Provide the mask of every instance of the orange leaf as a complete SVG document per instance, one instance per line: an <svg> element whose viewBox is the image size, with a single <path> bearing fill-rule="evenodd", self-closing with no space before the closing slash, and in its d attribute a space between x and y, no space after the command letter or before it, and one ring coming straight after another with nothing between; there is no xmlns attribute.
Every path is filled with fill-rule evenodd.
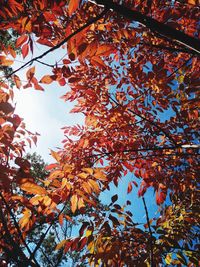
<svg viewBox="0 0 200 267"><path fill-rule="evenodd" d="M80 0L70 0L68 8L69 16L71 16L76 10L79 6L79 4Z"/></svg>
<svg viewBox="0 0 200 267"><path fill-rule="evenodd" d="M6 58L5 56L0 56L0 64L3 66L8 66L12 65L14 61Z"/></svg>
<svg viewBox="0 0 200 267"><path fill-rule="evenodd" d="M23 183L21 186L20 184L21 189L31 194L36 194L40 195L47 194L47 191L45 189L38 185L34 183L30 182L27 182Z"/></svg>
<svg viewBox="0 0 200 267"><path fill-rule="evenodd" d="M70 203L71 201L71 210L74 214L77 209L78 199L77 195L73 195L71 198Z"/></svg>
<svg viewBox="0 0 200 267"><path fill-rule="evenodd" d="M14 81L16 85L17 88L20 89L22 85L20 78L16 75L14 75Z"/></svg>
<svg viewBox="0 0 200 267"><path fill-rule="evenodd" d="M34 88L37 90L44 91L44 88L37 83L34 83Z"/></svg>
<svg viewBox="0 0 200 267"><path fill-rule="evenodd" d="M53 80L51 76L50 75L46 75L42 77L40 81L40 83L42 83L49 84L53 82Z"/></svg>

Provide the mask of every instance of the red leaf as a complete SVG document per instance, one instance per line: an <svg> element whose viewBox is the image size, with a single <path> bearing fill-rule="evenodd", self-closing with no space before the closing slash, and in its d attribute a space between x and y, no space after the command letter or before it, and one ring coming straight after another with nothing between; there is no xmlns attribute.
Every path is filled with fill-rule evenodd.
<svg viewBox="0 0 200 267"><path fill-rule="evenodd" d="M55 163L51 164L50 164L44 168L47 170L47 171L57 167L58 165Z"/></svg>
<svg viewBox="0 0 200 267"><path fill-rule="evenodd" d="M85 237L81 238L81 240L79 241L79 245L78 250L82 250L86 244L88 239L87 237Z"/></svg>
<svg viewBox="0 0 200 267"><path fill-rule="evenodd" d="M23 45L22 50L22 55L24 59L28 54L29 50L29 46L30 45L27 44Z"/></svg>
<svg viewBox="0 0 200 267"><path fill-rule="evenodd" d="M160 191L156 190L156 201L157 205L160 205L161 204L165 201L166 197L166 192L162 191Z"/></svg>
<svg viewBox="0 0 200 267"><path fill-rule="evenodd" d="M67 253L68 252L70 248L73 243L73 240L71 240L67 241L67 242L64 249L64 253Z"/></svg>
<svg viewBox="0 0 200 267"><path fill-rule="evenodd" d="M62 78L58 81L60 85L60 86L64 86L66 83L66 82L64 78Z"/></svg>
<svg viewBox="0 0 200 267"><path fill-rule="evenodd" d="M139 197L143 196L147 189L147 185L143 180L140 186L140 190L139 188L138 195Z"/></svg>
<svg viewBox="0 0 200 267"><path fill-rule="evenodd" d="M127 162L123 162L123 165L131 172L135 171L134 170L134 166L133 166Z"/></svg>
<svg viewBox="0 0 200 267"><path fill-rule="evenodd" d="M28 36L27 35L23 35L19 37L16 42L16 46L17 48L21 46L23 44L28 40Z"/></svg>

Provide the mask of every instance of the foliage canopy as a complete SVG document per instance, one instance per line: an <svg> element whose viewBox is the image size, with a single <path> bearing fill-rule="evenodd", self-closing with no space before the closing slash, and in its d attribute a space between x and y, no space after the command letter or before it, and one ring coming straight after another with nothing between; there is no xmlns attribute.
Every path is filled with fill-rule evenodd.
<svg viewBox="0 0 200 267"><path fill-rule="evenodd" d="M16 58L16 49L20 49L25 64L11 72L2 74L0 81L0 168L1 182L0 222L1 228L0 249L5 258L1 261L6 265L10 260L19 266L39 266L36 253L44 241L46 234L42 234L34 248L29 247L26 238L38 223L47 222L49 231L55 221L59 221L61 228L77 211L82 217L82 223L77 237L64 239L56 245L56 249L63 248L64 252L84 251L83 257L91 266L156 266L160 264L180 266L199 266L199 242L197 233L199 229L199 182L198 178L199 162L199 63L200 46L199 37L199 8L197 0L178 1L102 0L93 1L65 0L7 0L2 2L0 13L0 30L8 34L12 31L18 35L15 46L1 44L0 62L2 66L11 67ZM12 83L21 90L31 87L40 90L54 82L71 89L61 98L65 101L77 101L72 113L82 112L86 118L83 126L64 127L63 148L58 151L51 151L53 162L46 168L50 173L42 182L31 173L31 163L23 155L27 146L37 142L37 135L30 133L20 117L16 113L12 103L13 93ZM147 221L143 227L135 222L131 212L134 206L129 199L123 206L118 204L118 195L113 195L107 209L103 210L98 201L99 195L113 184L118 188L130 173L134 175L127 188L127 194L131 194L133 187L138 186L138 194L143 200ZM155 190L155 200L161 215L150 219L144 196L149 187ZM59 49L66 51L66 55L52 64L45 63L45 57L52 54ZM49 73L43 76L36 75L37 71L36 63L49 67ZM40 55L34 56L35 44L47 47L47 51ZM26 82L20 78L20 71L26 69ZM65 205L70 204L71 216L64 213ZM19 188L27 194L17 194L13 188ZM90 219L85 220L84 213L89 213ZM33 54L32 60L26 60L29 54Z"/></svg>

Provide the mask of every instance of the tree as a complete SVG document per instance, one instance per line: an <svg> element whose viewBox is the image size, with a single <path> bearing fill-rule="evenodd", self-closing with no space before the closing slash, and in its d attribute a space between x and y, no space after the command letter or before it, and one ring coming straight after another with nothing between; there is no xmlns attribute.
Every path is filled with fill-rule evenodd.
<svg viewBox="0 0 200 267"><path fill-rule="evenodd" d="M198 172L199 160L199 108L199 38L198 26L199 8L196 1L124 1L101 0L93 1L40 1L22 1L10 0L3 4L0 14L1 20L0 29L12 29L20 35L16 43L17 48L21 46L23 59L34 50L34 43L50 47L46 52L27 61L24 65L10 73L6 78L12 78L17 88L33 87L37 90L42 90L45 85L56 82L61 86L69 85L72 90L61 97L66 101L76 101L76 105L71 112L82 112L85 116L85 126L64 127L65 138L63 149L51 153L55 162L47 166L50 173L43 186L32 179L30 165L22 159L22 153L25 149L25 143L15 138L27 132L8 101L11 96L6 81L1 82L1 107L2 111L1 144L1 161L2 185L0 218L2 227L1 240L1 249L18 264L39 266L35 254L45 240L42 235L33 252L26 244L27 233L44 217L51 229L54 221L70 220L59 206L70 202L71 214L78 212L84 217L78 236L73 239L64 238L57 246L67 251L84 251L84 257L90 264L106 266L160 266L158 264L195 266L199 266L198 245L199 218L198 213L199 201L197 196L199 188ZM124 206L117 204L118 196L114 194L106 212L98 204L98 197L113 184L120 186L127 173L133 173L132 180L128 185L127 193L131 193L133 186L139 186L138 194L143 200L147 221L144 227L140 227L133 219L131 211L134 206L129 200ZM153 188L156 196L156 202L160 209L160 217L150 218L144 196L148 188ZM50 73L42 77L36 77L34 65L26 71L27 82L23 85L18 75L19 71L37 62L51 69ZM66 56L52 65L40 60L49 54L53 55L56 49L67 49ZM13 182L30 196L24 199L12 193ZM0 58L2 65L12 64L6 48ZM18 247L20 242L28 249L26 254ZM90 220L84 220L85 211L90 216ZM87 207L94 208L94 211L87 211ZM24 214L21 219L15 214ZM30 136L35 142L35 134ZM15 159L16 166L11 165ZM31 138L27 136L29 144Z"/></svg>

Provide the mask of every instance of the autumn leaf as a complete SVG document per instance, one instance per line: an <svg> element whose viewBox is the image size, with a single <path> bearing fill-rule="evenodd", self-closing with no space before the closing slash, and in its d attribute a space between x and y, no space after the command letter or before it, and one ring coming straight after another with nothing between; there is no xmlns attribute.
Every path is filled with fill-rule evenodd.
<svg viewBox="0 0 200 267"><path fill-rule="evenodd" d="M102 181L107 181L107 178L104 172L100 169L95 169L95 172L93 176L97 179L101 180Z"/></svg>
<svg viewBox="0 0 200 267"><path fill-rule="evenodd" d="M6 102L2 102L1 104L0 102L0 111L2 111L6 114L8 114L14 111L14 106L13 108L11 104Z"/></svg>
<svg viewBox="0 0 200 267"><path fill-rule="evenodd" d="M6 58L5 56L0 56L0 64L3 66L11 66L12 65L14 61Z"/></svg>
<svg viewBox="0 0 200 267"><path fill-rule="evenodd" d="M23 59L26 58L27 54L28 56L29 50L29 45L28 44L24 44L22 47L22 53Z"/></svg>
<svg viewBox="0 0 200 267"><path fill-rule="evenodd" d="M78 202L78 198L77 195L72 195L71 199L70 200L71 206L71 210L74 214L77 209Z"/></svg>
<svg viewBox="0 0 200 267"><path fill-rule="evenodd" d="M14 81L17 88L20 89L22 85L21 81L19 77L20 76L14 75Z"/></svg>
<svg viewBox="0 0 200 267"><path fill-rule="evenodd" d="M18 38L16 42L16 46L17 48L21 46L23 45L21 44L24 44L28 39L28 35L23 35L19 37Z"/></svg>
<svg viewBox="0 0 200 267"><path fill-rule="evenodd" d="M35 66L34 66L30 68L26 73L27 80L29 80L29 81L34 77L35 71Z"/></svg>
<svg viewBox="0 0 200 267"><path fill-rule="evenodd" d="M53 82L54 81L51 76L52 75L46 75L44 76L43 76L39 82L42 83L49 84Z"/></svg>
<svg viewBox="0 0 200 267"><path fill-rule="evenodd" d="M114 53L116 51L112 45L100 45L97 50L95 55L102 56L108 56L112 53Z"/></svg>
<svg viewBox="0 0 200 267"><path fill-rule="evenodd" d="M20 188L28 193L33 194L43 195L47 194L47 191L42 187L34 183L30 182L24 182L26 183L22 183L20 186Z"/></svg>
<svg viewBox="0 0 200 267"><path fill-rule="evenodd" d="M59 162L61 159L60 155L56 152L52 150L51 151L51 155L55 160Z"/></svg>
<svg viewBox="0 0 200 267"><path fill-rule="evenodd" d="M165 201L166 197L166 192L156 190L156 201L157 205L159 205L163 203Z"/></svg>

